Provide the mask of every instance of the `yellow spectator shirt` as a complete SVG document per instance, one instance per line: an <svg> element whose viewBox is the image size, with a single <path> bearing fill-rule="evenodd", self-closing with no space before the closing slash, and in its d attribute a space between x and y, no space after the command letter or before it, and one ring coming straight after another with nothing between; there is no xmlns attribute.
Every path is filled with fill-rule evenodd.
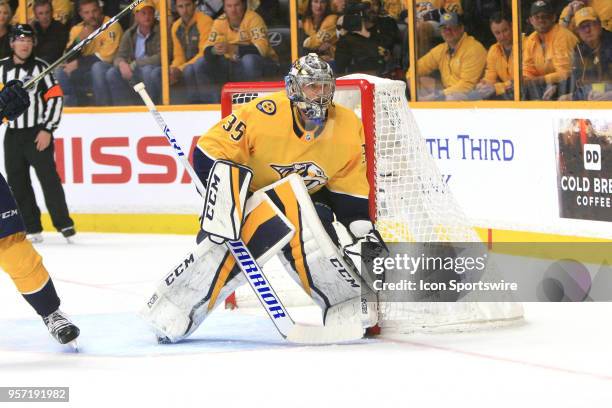
<svg viewBox="0 0 612 408"><path fill-rule="evenodd" d="M509 86L513 78L513 64L512 51L510 51L509 55L506 55L503 48L499 43L496 43L490 47L487 56L487 62L484 76L484 80L495 87L496 95L500 95L504 94L507 86Z"/></svg>
<svg viewBox="0 0 612 408"><path fill-rule="evenodd" d="M297 0L297 13L299 16L303 16L305 13L307 9L308 4L308 0Z"/></svg>
<svg viewBox="0 0 612 408"><path fill-rule="evenodd" d="M212 159L225 159L248 166L252 169L254 174L250 191L255 191L295 172L302 177L311 194L325 186L332 191L362 198L368 198L369 186L366 176L366 168L364 152L364 134L361 120L350 110L338 105L329 109L327 121L324 126L309 130L305 130L297 119L298 112L291 104L283 90L254 100L218 123L199 139L198 148Z"/></svg>
<svg viewBox="0 0 612 408"><path fill-rule="evenodd" d="M427 10L438 9L442 9L448 12L455 12L459 14L463 14L463 11L460 0L434 0L418 1L415 1L415 9L417 14ZM383 8L387 14L397 20L398 20L402 11L407 10L408 6L408 0L383 0Z"/></svg>
<svg viewBox="0 0 612 408"><path fill-rule="evenodd" d="M324 18L318 30L315 27L312 18L306 18L303 22L303 29L308 38L305 39L303 46L310 49L317 49L324 43L335 44L338 39L336 33L336 24L338 16L334 14L330 14ZM331 54L333 57L333 48Z"/></svg>
<svg viewBox="0 0 612 408"><path fill-rule="evenodd" d="M543 76L547 84L555 84L568 78L571 71L571 63L573 52L578 40L572 32L557 24L549 32L544 35L544 41L541 43L538 33L534 32L528 36L524 43L523 56L523 75L528 79L532 79L538 77Z"/></svg>
<svg viewBox="0 0 612 408"><path fill-rule="evenodd" d="M443 88L443 93L446 95L453 93L463 93L471 91L479 81L486 64L487 52L483 45L474 38L464 33L457 46L456 50L451 54L447 43L442 43L435 47L417 61L417 72L418 76L428 75L437 70L440 72ZM409 79L410 71L408 71L407 78Z"/></svg>
<svg viewBox="0 0 612 408"><path fill-rule="evenodd" d="M123 31L120 24L113 24L104 31L99 34L93 41L82 49L82 56L96 55L99 59L111 64L119 46ZM86 38L79 35L83 29L84 25L83 21L75 26L70 31L69 40L67 45L67 49L71 48L75 42L78 42ZM109 16L104 16L103 24L110 20Z"/></svg>
<svg viewBox="0 0 612 408"><path fill-rule="evenodd" d="M460 0L427 0L425 1L416 1L415 6L417 14L424 11L431 9L441 9L447 12L454 12L458 14L463 14L463 11ZM399 1L397 0L391 0L394 1Z"/></svg>
<svg viewBox="0 0 612 408"><path fill-rule="evenodd" d="M211 46L218 42L227 42L230 46L232 55L237 55L239 45L254 45L262 56L278 60L277 54L270 46L267 36L267 26L261 17L255 11L247 10L244 15L238 30L232 29L225 14L214 20L208 39L204 47L205 49ZM232 56L228 54L226 57Z"/></svg>
<svg viewBox="0 0 612 408"><path fill-rule="evenodd" d="M206 43L212 27L213 19L209 16L199 11L195 11L193 16L186 26L180 18L174 22L171 28L171 32L173 44L173 58L171 66L179 68L181 71L188 65L192 64L203 55L204 47ZM198 41L198 53L189 60L187 62L182 43L190 43ZM179 38L179 30L183 24L181 35L183 36L182 41Z"/></svg>
<svg viewBox="0 0 612 408"><path fill-rule="evenodd" d="M52 0L53 15L53 19L57 20L64 24L66 24L71 18L73 14L74 8L74 3L70 0ZM34 18L34 13L33 9L34 1L28 0L26 4L26 21L31 22ZM12 20L13 25L19 23L19 17L21 13L20 4L16 10Z"/></svg>

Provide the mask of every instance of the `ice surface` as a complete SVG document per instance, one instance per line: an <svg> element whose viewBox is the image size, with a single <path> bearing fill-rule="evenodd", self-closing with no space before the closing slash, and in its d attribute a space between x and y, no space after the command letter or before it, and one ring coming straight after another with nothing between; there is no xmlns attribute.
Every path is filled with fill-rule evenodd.
<svg viewBox="0 0 612 408"><path fill-rule="evenodd" d="M7 274L0 274L0 386L70 386L70 403L57 406L92 407L377 407L590 407L612 407L612 305L608 303L557 304L525 304L526 324L518 327L475 333L386 337L364 340L350 344L306 347L285 344L266 317L257 311L226 311L219 308L188 341L173 345L159 345L135 313L157 282L193 244L193 237L164 235L78 234L75 245L68 245L58 234L45 234L45 242L38 246L62 299L62 308L82 328L78 354L54 343L39 318L16 292ZM296 320L314 322L320 319L316 309L292 310Z"/></svg>

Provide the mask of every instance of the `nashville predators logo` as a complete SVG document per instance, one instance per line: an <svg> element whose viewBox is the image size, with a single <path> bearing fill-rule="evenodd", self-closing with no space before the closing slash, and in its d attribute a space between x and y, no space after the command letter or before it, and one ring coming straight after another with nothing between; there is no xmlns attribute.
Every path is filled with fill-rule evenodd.
<svg viewBox="0 0 612 408"><path fill-rule="evenodd" d="M274 115L276 112L276 106L273 100L263 100L256 105L257 109L264 113L268 115Z"/></svg>
<svg viewBox="0 0 612 408"><path fill-rule="evenodd" d="M323 170L316 164L312 162L305 162L301 163L295 163L286 166L282 165L277 165L271 164L271 167L278 172L281 178L285 178L291 174L297 174L302 178L306 187L310 190L327 183L328 179Z"/></svg>

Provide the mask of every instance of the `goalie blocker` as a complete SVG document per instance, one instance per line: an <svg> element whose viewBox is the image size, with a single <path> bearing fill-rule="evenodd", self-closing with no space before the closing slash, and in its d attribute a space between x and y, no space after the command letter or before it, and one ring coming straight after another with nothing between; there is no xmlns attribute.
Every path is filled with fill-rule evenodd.
<svg viewBox="0 0 612 408"><path fill-rule="evenodd" d="M245 180L250 173L224 168L231 163L224 162L220 167L216 164L209 178L209 186L202 225L211 234L205 239L177 265L162 280L142 311L142 315L161 339L175 342L185 338L195 331L202 322L215 307L224 303L225 298L247 281L226 247L211 242L211 237L216 240L231 239L237 231L260 265L264 264L275 255L279 256L287 272L322 309L325 321L332 321L337 325L360 322L364 328L376 324L376 310L367 306L374 306L376 300L374 295L362 298L361 278L352 265L345 260L342 253L325 231L302 179L294 174L254 193L246 202L242 217L240 200L228 197L246 197L241 180ZM212 219L205 217L209 204L214 212ZM211 181L218 183L213 194ZM244 221L242 228L236 228L243 217ZM269 298L268 307L277 299ZM228 206L224 211L222 203Z"/></svg>
<svg viewBox="0 0 612 408"><path fill-rule="evenodd" d="M221 244L228 240L233 241L239 239L244 217L244 208L253 172L247 167L225 161L217 160L210 171L207 186L204 208L201 220L201 229L211 235L210 239L216 243Z"/></svg>

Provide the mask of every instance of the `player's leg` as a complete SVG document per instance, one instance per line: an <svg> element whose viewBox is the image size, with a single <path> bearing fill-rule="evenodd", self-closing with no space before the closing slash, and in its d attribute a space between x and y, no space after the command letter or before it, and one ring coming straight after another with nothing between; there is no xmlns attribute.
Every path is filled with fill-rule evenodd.
<svg viewBox="0 0 612 408"><path fill-rule="evenodd" d="M340 245L336 230L333 225L335 218L328 196L328 189L323 188L310 196L320 221L326 232L335 244L339 247Z"/></svg>
<svg viewBox="0 0 612 408"><path fill-rule="evenodd" d="M107 85L112 103L115 106L128 105L133 103L134 99L134 93L127 81L122 76L118 66L111 67L103 73L105 81ZM141 75L141 69L138 66L133 72L135 82L138 82L142 80Z"/></svg>
<svg viewBox="0 0 612 408"><path fill-rule="evenodd" d="M281 258L290 274L321 307L324 312L351 299L362 302L360 278L344 260L341 253L325 231L314 208L302 179L296 175L292 175L253 195L248 201L246 209L247 217L239 234L261 266L282 248L283 254ZM222 304L226 297L245 282L237 267L234 259L225 249L206 239L170 271L151 297L142 313L145 319L157 333L158 337L173 342L183 339L194 331L216 305ZM221 237L228 237L223 233L218 233L215 228L225 225L234 225L217 205L215 209L212 224L203 223L203 229ZM237 201L225 196L233 189L221 188L224 184L218 179L216 188L211 187L215 192L214 203L231 203ZM207 205L205 215L209 213Z"/></svg>
<svg viewBox="0 0 612 408"><path fill-rule="evenodd" d="M159 339L171 342L179 341L193 333L202 322L215 307L224 303L225 299L246 281L234 258L224 246L213 243L210 239L206 239L176 264L160 283L141 313L143 317L155 331ZM284 217L265 195L259 194L250 198L246 209L247 215L240 235L260 265L264 264L285 246L293 234L293 230Z"/></svg>
<svg viewBox="0 0 612 408"><path fill-rule="evenodd" d="M77 106L77 102L76 91L72 83L71 76L65 72L63 66L61 66L54 70L54 74L59 83L64 95L64 106Z"/></svg>
<svg viewBox="0 0 612 408"><path fill-rule="evenodd" d="M339 248L339 239L331 223L333 216L328 208L320 202L314 205L301 178L293 174L265 189L266 194L270 197L277 207L282 208L286 217L297 231L282 252L281 261L289 274L322 309L326 322L330 311L336 311L340 305L351 303L350 310L352 314L343 313L342 317L352 321L360 321L366 328L376 323L375 299L371 290L365 285L354 267L345 260ZM341 319L335 318L335 324L342 324Z"/></svg>
<svg viewBox="0 0 612 408"><path fill-rule="evenodd" d="M40 211L37 205L30 175L30 167L25 154L26 145L34 144L32 136L28 137L26 130L11 129L7 128L4 140L4 151L5 165L7 176L7 180L12 189L15 200L16 200L28 234L40 234L42 231L42 226L40 222Z"/></svg>
<svg viewBox="0 0 612 408"><path fill-rule="evenodd" d="M178 91L185 95L184 98L187 98L188 103L198 102L200 100L197 81L196 72L196 64L195 62L184 67L182 73L182 83L181 81L177 91L174 86L173 90L172 94Z"/></svg>
<svg viewBox="0 0 612 408"><path fill-rule="evenodd" d="M145 65L141 67L142 71L142 79L144 83L146 88L149 92L152 99L155 103L159 103L161 96L161 67L154 65Z"/></svg>
<svg viewBox="0 0 612 408"><path fill-rule="evenodd" d="M86 58L89 59L88 63L91 64L88 69L91 80L91 85L93 89L95 99L97 106L108 106L112 103L111 99L110 88L105 76L107 71L113 67L112 65L106 62L98 60L96 56L90 56L94 58L90 60L89 57L81 57L81 59Z"/></svg>
<svg viewBox="0 0 612 408"><path fill-rule="evenodd" d="M331 240L342 252L346 261L351 263L361 276L361 242L380 242L382 251L387 249L379 234L374 232L374 226L367 220L351 222L352 230L335 220L335 216L333 212L328 190L322 189L311 195L317 214L322 225ZM379 334L375 329L378 319L378 301L376 292L368 289L362 291L360 298L352 298L332 306L327 309L325 316L326 323L332 325L338 325L359 319L364 328L368 329L368 333ZM373 282L368 282L367 276L362 276L362 286L371 287ZM368 253L369 257L373 253Z"/></svg>
<svg viewBox="0 0 612 408"><path fill-rule="evenodd" d="M211 53L201 58L196 61L194 69L199 96L199 101L205 103L219 103L220 93L222 85L229 80L229 76L232 69L232 63L222 56L217 56Z"/></svg>
<svg viewBox="0 0 612 408"><path fill-rule="evenodd" d="M65 195L57 169L54 157L54 144L52 139L50 146L42 151L38 151L35 144L32 143L25 147L26 158L34 169L42 187L45 202L55 228L65 236L68 237L75 234L74 223L70 217L66 201ZM37 219L40 223L40 212ZM36 129L34 136L38 133Z"/></svg>
<svg viewBox="0 0 612 408"><path fill-rule="evenodd" d="M245 54L239 61L236 65L238 69L233 74L230 80L235 81L251 81L260 80L263 76L264 72L263 70L265 65L264 61L264 57L258 54Z"/></svg>
<svg viewBox="0 0 612 408"><path fill-rule="evenodd" d="M25 238L24 226L8 186L4 179L0 174L0 232L0 268L9 274L15 285L24 298L41 317L47 326L50 332L60 343L64 344L74 340L79 334L79 329L59 310L60 300L57 294L52 280L42 262L42 258Z"/></svg>

